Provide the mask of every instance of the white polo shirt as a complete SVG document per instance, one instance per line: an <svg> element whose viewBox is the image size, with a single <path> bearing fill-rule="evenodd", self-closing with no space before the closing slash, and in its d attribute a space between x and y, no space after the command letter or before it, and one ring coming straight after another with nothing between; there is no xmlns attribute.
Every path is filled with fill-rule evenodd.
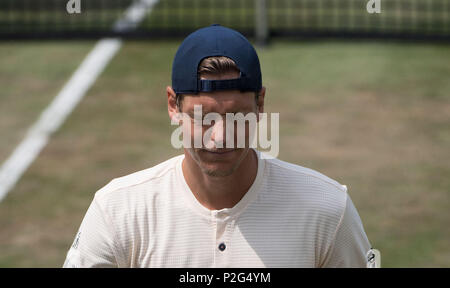
<svg viewBox="0 0 450 288"><path fill-rule="evenodd" d="M177 156L154 167L114 180L97 192L83 220L74 242L67 255L64 267L366 267L366 254L370 246L358 214L344 186L316 171L275 159L262 159L258 151L258 169L256 179L247 193L234 207L217 210L209 210L198 202L185 181L181 167L184 155Z"/></svg>

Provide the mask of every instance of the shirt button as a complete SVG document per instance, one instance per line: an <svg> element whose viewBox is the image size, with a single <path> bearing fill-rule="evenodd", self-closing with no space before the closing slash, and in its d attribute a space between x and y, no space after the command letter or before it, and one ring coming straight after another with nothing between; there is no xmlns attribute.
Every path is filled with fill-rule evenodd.
<svg viewBox="0 0 450 288"><path fill-rule="evenodd" d="M220 251L224 251L226 248L225 242L224 244L223 242L219 244L218 248Z"/></svg>

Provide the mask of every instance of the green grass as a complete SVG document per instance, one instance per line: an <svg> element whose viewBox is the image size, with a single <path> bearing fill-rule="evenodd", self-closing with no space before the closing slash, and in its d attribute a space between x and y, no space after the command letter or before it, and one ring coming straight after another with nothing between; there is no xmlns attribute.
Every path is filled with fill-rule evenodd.
<svg viewBox="0 0 450 288"><path fill-rule="evenodd" d="M450 216L448 212L450 188L450 128L450 83L450 47L446 45L333 42L276 42L266 48L258 49L263 70L263 83L267 87L266 112L280 112L280 159L317 170L349 186L349 192L359 212L372 245L381 251L383 267L450 267ZM171 63L179 41L163 42L127 42L67 121L55 135L15 188L0 204L0 267L48 267L61 266L78 228L95 192L113 178L152 166L181 152L170 147L170 135L174 128L168 119L165 87L170 84ZM23 94L31 88L17 80L32 67L46 66L39 59L31 57L27 62L10 66L15 70L9 81L14 84L11 93ZM87 43L67 42L70 48L80 52L74 59L80 59ZM59 67L47 64L48 74L40 78L49 81L60 74L51 68ZM59 46L53 43L39 52L44 57ZM23 44L31 51L43 44ZM8 117L18 117L12 110ZM9 61L7 57L1 57L1 62ZM29 74L30 80L39 77Z"/></svg>
<svg viewBox="0 0 450 288"><path fill-rule="evenodd" d="M36 121L42 111L56 95L91 48L91 42L42 42L22 43L6 42L0 45L0 84L1 88L0 93L0 162L4 161L9 155L17 144L24 136L30 125Z"/></svg>

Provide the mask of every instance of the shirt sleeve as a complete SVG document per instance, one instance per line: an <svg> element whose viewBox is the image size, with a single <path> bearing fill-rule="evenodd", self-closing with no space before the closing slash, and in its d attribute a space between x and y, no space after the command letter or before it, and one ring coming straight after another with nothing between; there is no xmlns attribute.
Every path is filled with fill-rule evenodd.
<svg viewBox="0 0 450 288"><path fill-rule="evenodd" d="M366 256L371 247L363 227L361 220L355 207L347 193L346 206L341 220L336 231L334 239L331 243L330 248L322 267L329 268L333 267L338 268L350 267L357 268L365 268L367 263Z"/></svg>
<svg viewBox="0 0 450 288"><path fill-rule="evenodd" d="M66 260L63 265L64 268L96 268L118 267L117 260L114 249L114 237L112 224L108 222L108 218L103 212L95 196L83 220L72 245L67 254Z"/></svg>

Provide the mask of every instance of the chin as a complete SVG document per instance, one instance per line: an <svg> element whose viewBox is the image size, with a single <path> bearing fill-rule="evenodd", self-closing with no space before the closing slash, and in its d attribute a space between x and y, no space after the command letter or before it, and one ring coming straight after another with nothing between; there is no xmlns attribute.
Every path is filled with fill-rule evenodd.
<svg viewBox="0 0 450 288"><path fill-rule="evenodd" d="M232 175L236 170L238 167L238 162L237 165L225 165L217 163L210 165L206 164L202 165L201 170L202 168L203 173L209 176L218 177L224 177Z"/></svg>
<svg viewBox="0 0 450 288"><path fill-rule="evenodd" d="M193 157L203 172L207 175L215 177L223 177L232 175L236 171L240 165L246 154L244 149L236 149L225 154L221 155L214 154L209 152L202 149L197 149L193 151L191 149L190 153Z"/></svg>
<svg viewBox="0 0 450 288"><path fill-rule="evenodd" d="M203 172L205 174L212 177L226 177L231 175L234 173L235 169L224 170L216 169L204 169Z"/></svg>

